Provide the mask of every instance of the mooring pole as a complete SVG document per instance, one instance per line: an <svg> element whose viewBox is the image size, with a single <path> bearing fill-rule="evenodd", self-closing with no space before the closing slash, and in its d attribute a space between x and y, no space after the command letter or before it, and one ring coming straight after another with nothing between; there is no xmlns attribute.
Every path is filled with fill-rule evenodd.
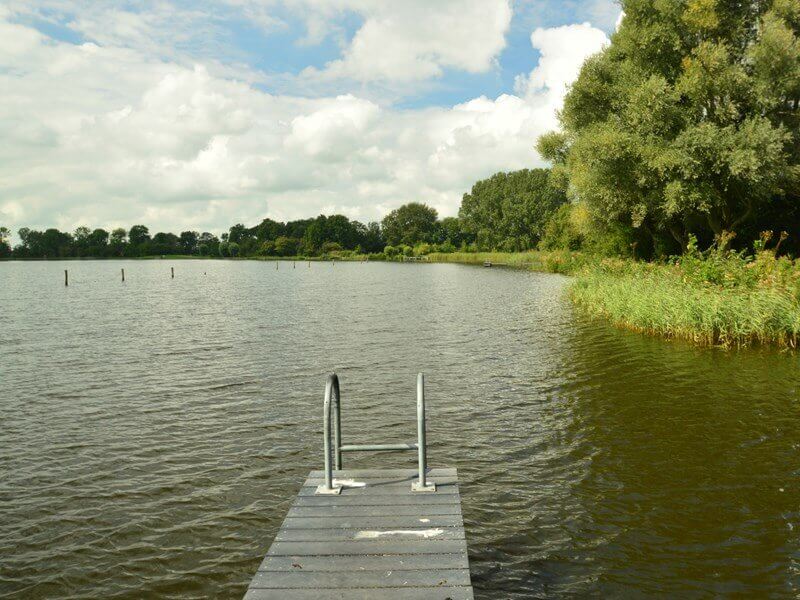
<svg viewBox="0 0 800 600"><path fill-rule="evenodd" d="M277 260L275 262L275 266L276 270L278 270L279 264Z"/></svg>
<svg viewBox="0 0 800 600"><path fill-rule="evenodd" d="M65 287L69 285L68 274L68 270L65 269L64 271L64 275Z"/></svg>
<svg viewBox="0 0 800 600"><path fill-rule="evenodd" d="M174 267L171 267L171 278L174 279Z"/></svg>
<svg viewBox="0 0 800 600"><path fill-rule="evenodd" d="M121 281L124 282L125 282L125 272L123 267L121 270Z"/></svg>

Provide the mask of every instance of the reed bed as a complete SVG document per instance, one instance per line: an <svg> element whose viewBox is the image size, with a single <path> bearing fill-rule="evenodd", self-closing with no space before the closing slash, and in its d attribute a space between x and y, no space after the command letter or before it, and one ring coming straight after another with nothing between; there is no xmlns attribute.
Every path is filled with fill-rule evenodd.
<svg viewBox="0 0 800 600"><path fill-rule="evenodd" d="M560 251L529 251L525 252L469 252L435 253L428 254L428 260L432 262L447 262L467 264L483 264L488 262L494 265L521 268L527 268L532 270L556 273L572 273L586 263L586 256L578 252Z"/></svg>
<svg viewBox="0 0 800 600"><path fill-rule="evenodd" d="M796 348L800 334L800 267L792 261L764 253L755 257L745 258L734 255L726 257L687 257L665 264L604 260L586 267L579 272L570 290L570 298L582 309L591 314L603 317L618 326L645 333L670 338L689 340L697 344L728 347L772 344L786 348Z"/></svg>

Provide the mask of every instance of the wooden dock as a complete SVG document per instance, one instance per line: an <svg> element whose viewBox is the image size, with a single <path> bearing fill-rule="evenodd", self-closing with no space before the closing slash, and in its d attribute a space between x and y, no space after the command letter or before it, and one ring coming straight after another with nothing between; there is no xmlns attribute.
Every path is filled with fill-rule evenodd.
<svg viewBox="0 0 800 600"><path fill-rule="evenodd" d="M312 471L306 480L248 589L244 600L465 600L473 598L456 469L429 469L428 480L436 484L436 492L411 492L411 484L417 479L418 471L413 469L373 470L349 470L334 470L334 483L344 487L339 495L315 495L316 487L324 482L324 471Z"/></svg>

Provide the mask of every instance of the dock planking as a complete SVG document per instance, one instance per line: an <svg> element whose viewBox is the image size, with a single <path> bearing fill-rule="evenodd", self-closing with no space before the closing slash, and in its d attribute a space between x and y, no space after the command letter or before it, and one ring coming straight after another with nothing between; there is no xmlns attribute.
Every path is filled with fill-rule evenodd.
<svg viewBox="0 0 800 600"><path fill-rule="evenodd" d="M413 493L410 486L417 478L417 471L408 469L374 470L334 470L335 483L344 486L340 495L315 495L316 487L324 481L323 471L312 471L304 483L246 593L245 600L465 600L473 598L457 473L456 469L429 469L427 479L437 484L434 493Z"/></svg>

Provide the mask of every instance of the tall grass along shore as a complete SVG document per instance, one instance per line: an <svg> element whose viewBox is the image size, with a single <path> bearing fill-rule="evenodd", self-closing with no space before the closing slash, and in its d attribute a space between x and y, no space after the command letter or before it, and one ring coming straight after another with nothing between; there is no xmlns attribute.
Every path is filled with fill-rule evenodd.
<svg viewBox="0 0 800 600"><path fill-rule="evenodd" d="M529 268L535 270L573 274L575 278L569 289L569 296L582 311L605 319L619 327L666 338L687 340L702 345L737 347L753 345L774 345L784 348L797 348L800 331L800 265L797 261L758 249L751 255L713 249L702 254L691 247L685 255L661 263L645 262L623 259L596 258L580 253L558 252L431 254L430 259L438 262L481 263L488 261L494 264Z"/></svg>

